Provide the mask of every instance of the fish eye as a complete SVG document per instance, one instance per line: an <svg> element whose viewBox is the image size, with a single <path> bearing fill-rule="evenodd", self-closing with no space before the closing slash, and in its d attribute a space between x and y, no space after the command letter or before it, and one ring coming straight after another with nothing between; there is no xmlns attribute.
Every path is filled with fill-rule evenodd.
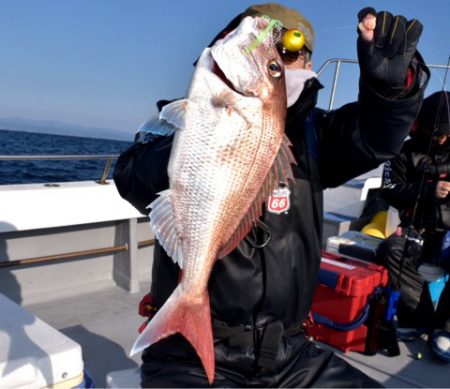
<svg viewBox="0 0 450 389"><path fill-rule="evenodd" d="M282 76L282 74L283 74L281 65L275 60L271 60L268 64L268 70L270 75L276 78L278 78Z"/></svg>

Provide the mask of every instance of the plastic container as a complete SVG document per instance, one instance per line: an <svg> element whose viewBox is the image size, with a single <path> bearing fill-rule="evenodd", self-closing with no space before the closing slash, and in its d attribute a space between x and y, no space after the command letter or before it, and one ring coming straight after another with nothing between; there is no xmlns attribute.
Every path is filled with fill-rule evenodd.
<svg viewBox="0 0 450 389"><path fill-rule="evenodd" d="M383 239L368 235L362 232L356 231L348 231L338 236L330 237L327 240L326 251L329 252L338 254L346 257L363 260L363 261L374 262L376 257L376 251Z"/></svg>
<svg viewBox="0 0 450 389"><path fill-rule="evenodd" d="M1 294L0 295L0 388L25 387L29 388L60 387L71 388L79 386L84 380L82 354L80 345L44 322Z"/></svg>
<svg viewBox="0 0 450 389"><path fill-rule="evenodd" d="M311 336L317 340L328 344L346 352L350 350L364 352L367 333L367 328L364 323L367 318L370 297L377 287L386 286L388 279L387 270L381 266L339 256L332 253L323 252L318 283L312 305L312 312L316 322L308 331ZM317 317L326 318L335 325L317 323Z"/></svg>

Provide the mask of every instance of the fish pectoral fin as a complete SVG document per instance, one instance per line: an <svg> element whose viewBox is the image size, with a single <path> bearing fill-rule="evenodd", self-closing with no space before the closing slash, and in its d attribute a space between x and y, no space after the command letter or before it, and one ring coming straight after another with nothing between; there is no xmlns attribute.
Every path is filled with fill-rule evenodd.
<svg viewBox="0 0 450 389"><path fill-rule="evenodd" d="M211 99L211 105L218 108L224 108L229 117L234 113L238 115L245 121L246 125L246 129L250 128L253 124L252 120L250 120L246 111L248 107L246 106L242 107L236 95L228 91L224 90L217 94L212 94Z"/></svg>
<svg viewBox="0 0 450 389"><path fill-rule="evenodd" d="M185 128L185 116L188 103L188 99L181 99L173 102L163 107L160 113L160 119L163 119L178 129L182 129Z"/></svg>
<svg viewBox="0 0 450 389"><path fill-rule="evenodd" d="M183 256L182 245L177 233L177 228L175 218L174 219L172 204L170 200L170 190L166 190L159 193L159 197L148 206L151 210L149 215L150 221L150 226L156 238L172 260L179 265L180 268L183 268L184 259Z"/></svg>
<svg viewBox="0 0 450 389"><path fill-rule="evenodd" d="M237 104L235 96L231 93L227 91L222 91L221 93L217 94L212 94L211 99L211 104L212 106L221 108L223 107L229 109L233 109Z"/></svg>
<svg viewBox="0 0 450 389"><path fill-rule="evenodd" d="M215 369L214 346L213 341L209 297L206 291L203 298L193 300L183 294L181 288L181 283L162 307L147 325L143 332L139 335L134 344L130 353L131 356L141 351L160 340L176 333L181 333L189 342L192 345L200 359L206 373L210 385L214 379Z"/></svg>

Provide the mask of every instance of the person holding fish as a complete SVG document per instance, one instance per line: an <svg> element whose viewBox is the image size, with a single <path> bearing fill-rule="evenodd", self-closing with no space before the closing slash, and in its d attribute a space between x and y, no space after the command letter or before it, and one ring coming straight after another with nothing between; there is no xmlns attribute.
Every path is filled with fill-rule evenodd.
<svg viewBox="0 0 450 389"><path fill-rule="evenodd" d="M314 49L314 31L308 20L296 10L274 3L252 5L231 21L200 55L186 99L159 102L160 115L142 126L132 147L123 153L116 164L114 178L120 194L144 214L149 214L151 227L157 240L154 250L151 293L144 302L150 319L133 346L132 353L142 351L141 379L143 387L380 387L378 383L329 351L320 349L304 333L320 267L323 213L322 190L337 186L393 157L399 152L420 107L429 72L416 48L422 29L421 22L367 8L358 14L358 55L361 74L359 101L330 112L315 108L318 92L322 87L312 69L311 57Z"/></svg>

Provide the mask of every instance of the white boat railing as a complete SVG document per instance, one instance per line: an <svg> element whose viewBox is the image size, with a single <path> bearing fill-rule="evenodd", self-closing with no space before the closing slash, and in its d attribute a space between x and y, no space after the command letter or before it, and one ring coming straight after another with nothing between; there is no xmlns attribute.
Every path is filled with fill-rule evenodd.
<svg viewBox="0 0 450 389"><path fill-rule="evenodd" d="M335 98L338 84L338 80L340 76L341 64L358 64L358 60L352 59L335 58L327 60L318 70L316 75L320 76L329 66L335 66L334 73L330 95L329 105L328 106L328 110L332 110L334 107ZM450 65L432 64L427 64L428 68L437 70L440 69L450 69Z"/></svg>

